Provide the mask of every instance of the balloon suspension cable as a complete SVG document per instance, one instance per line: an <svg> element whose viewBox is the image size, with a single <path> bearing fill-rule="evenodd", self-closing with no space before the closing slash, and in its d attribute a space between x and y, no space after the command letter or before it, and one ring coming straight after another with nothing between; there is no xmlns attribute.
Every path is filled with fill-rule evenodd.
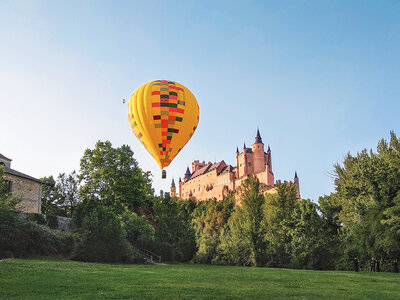
<svg viewBox="0 0 400 300"><path fill-rule="evenodd" d="M166 175L166 170L162 170L162 179L165 179L167 174Z"/></svg>

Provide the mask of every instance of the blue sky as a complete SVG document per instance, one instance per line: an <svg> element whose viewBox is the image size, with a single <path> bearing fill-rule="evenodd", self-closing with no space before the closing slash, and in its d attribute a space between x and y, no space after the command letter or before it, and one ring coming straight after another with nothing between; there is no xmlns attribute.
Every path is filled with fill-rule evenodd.
<svg viewBox="0 0 400 300"><path fill-rule="evenodd" d="M258 125L265 144L271 147L275 179L292 180L295 170L299 176L302 196L313 200L334 190L332 176L333 164L341 162L348 151L354 154L364 148L375 148L380 137L388 138L390 129L400 134L399 110L400 106L400 1L122 1L6 1L0 3L0 153L13 159L13 168L39 178L79 169L79 161L85 148L92 148L97 140L110 140L115 147L126 143L131 146L141 167L154 173L154 190L169 190L170 180L182 176L191 160L220 161L235 164L235 147L252 144ZM162 181L156 164L130 131L122 98L128 98L139 85L154 79L174 80L187 86L196 96L200 106L200 122L195 135L167 169L168 179Z"/></svg>

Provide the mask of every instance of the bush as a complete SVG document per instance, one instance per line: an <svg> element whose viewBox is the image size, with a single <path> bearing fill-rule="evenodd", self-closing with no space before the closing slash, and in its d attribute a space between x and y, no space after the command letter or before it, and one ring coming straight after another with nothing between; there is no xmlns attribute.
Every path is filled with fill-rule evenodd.
<svg viewBox="0 0 400 300"><path fill-rule="evenodd" d="M95 200L84 200L81 208L76 209L79 213L73 217L79 216L79 220L75 219L74 224L81 224L81 226L74 228L79 235L75 236L75 247L73 253L72 258L76 260L95 262L134 262L135 259L133 250L126 238L126 234L122 227L120 217L115 214L110 208L103 206Z"/></svg>
<svg viewBox="0 0 400 300"><path fill-rule="evenodd" d="M46 223L49 228L54 229L58 229L58 217L53 215L48 214L47 216L46 214Z"/></svg>
<svg viewBox="0 0 400 300"><path fill-rule="evenodd" d="M127 239L131 245L140 249L147 248L151 245L154 240L154 235L155 231L153 227L149 223L146 217L142 216L139 216L135 213L127 211L127 212L123 213L122 218L123 224L127 235Z"/></svg>
<svg viewBox="0 0 400 300"><path fill-rule="evenodd" d="M4 210L0 210L0 253L3 255L18 257L23 257L35 255L54 256L69 256L71 249L71 238L61 232L49 228L43 225L40 225L30 220L30 218L25 218L17 212Z"/></svg>
<svg viewBox="0 0 400 300"><path fill-rule="evenodd" d="M46 217L44 215L37 213L27 213L26 215L26 219L27 219L40 225L46 225Z"/></svg>
<svg viewBox="0 0 400 300"><path fill-rule="evenodd" d="M157 240L149 247L150 251L160 256L162 261L174 261L176 257L175 256L175 250L173 246L170 243Z"/></svg>

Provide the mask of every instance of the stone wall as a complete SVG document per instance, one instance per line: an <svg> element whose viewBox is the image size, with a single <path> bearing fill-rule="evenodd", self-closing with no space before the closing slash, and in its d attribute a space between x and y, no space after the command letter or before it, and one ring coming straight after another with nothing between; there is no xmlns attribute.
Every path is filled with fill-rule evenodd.
<svg viewBox="0 0 400 300"><path fill-rule="evenodd" d="M72 219L70 218L57 216L58 222L58 230L65 231L70 231L70 224Z"/></svg>
<svg viewBox="0 0 400 300"><path fill-rule="evenodd" d="M67 231L67 232L71 231L71 224L72 218L58 216L54 216L57 218L57 228L53 228L62 231ZM47 222L48 222L48 218L47 215L38 213L34 213L37 215L43 215ZM20 214L24 217L26 218L27 216L27 212L21 211Z"/></svg>
<svg viewBox="0 0 400 300"><path fill-rule="evenodd" d="M18 208L25 212L32 212L36 213L40 212L41 185L40 183L27 179L9 174L5 174L5 179L11 181L11 192L14 197L23 200L18 204Z"/></svg>

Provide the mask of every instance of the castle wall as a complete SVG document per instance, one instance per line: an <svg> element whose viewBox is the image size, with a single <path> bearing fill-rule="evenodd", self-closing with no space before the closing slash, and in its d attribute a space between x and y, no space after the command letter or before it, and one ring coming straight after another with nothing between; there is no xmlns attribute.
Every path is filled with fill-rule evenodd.
<svg viewBox="0 0 400 300"><path fill-rule="evenodd" d="M18 208L25 212L33 212L37 213L40 212L41 185L40 183L27 179L8 174L5 174L4 179L11 181L11 192L14 197L23 200L18 204Z"/></svg>
<svg viewBox="0 0 400 300"><path fill-rule="evenodd" d="M189 199L192 192L192 197L195 197L197 201L203 201L214 197L218 200L222 200L224 196L223 190L227 188L230 191L234 190L234 174L231 172L224 172L218 176L217 173L219 170L215 169L207 173L194 178L182 184L181 199Z"/></svg>

